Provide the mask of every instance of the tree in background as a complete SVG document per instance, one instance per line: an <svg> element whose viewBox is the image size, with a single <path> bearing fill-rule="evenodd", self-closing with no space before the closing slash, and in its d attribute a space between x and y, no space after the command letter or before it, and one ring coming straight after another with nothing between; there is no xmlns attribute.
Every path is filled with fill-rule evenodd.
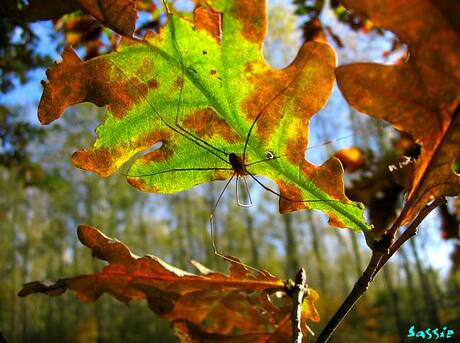
<svg viewBox="0 0 460 343"><path fill-rule="evenodd" d="M128 188L121 190L122 181L115 178L104 180L73 171L66 161L67 151L89 144L88 128L97 126L94 117L84 122L80 113L52 133L51 142L44 151L33 151L32 156L38 157L40 188L28 188L31 171L18 173L27 175L19 178L11 163L2 170L2 189L9 190L2 206L7 214L1 230L10 238L4 241L2 273L8 280L5 287L9 289L2 303L12 310L2 313L2 329L10 340L26 341L42 337L44 341L66 337L78 341L143 341L160 337L165 340L166 323L152 324L148 312L138 303L128 310L118 310L118 304L103 298L90 308L66 298L27 300L42 303L39 307L20 303L14 296L20 284L32 279L39 279L61 275L76 275L89 270L85 266L92 265L95 273L99 268L79 246L73 231L77 224L86 222L105 229L108 235L119 237L129 244L134 251L151 252L180 267L186 267L188 259L194 258L207 262L209 267L216 268L208 236L204 234L208 213L216 198L203 190L173 196L165 199L146 200L145 196ZM318 289L328 291L328 300L320 305L320 312L326 319L333 313L363 268L363 250L356 241L356 236L322 230L323 222L316 217L303 215L273 216L269 203L255 215L245 211L241 220L234 217L234 203L231 194L221 205L218 219L229 234L222 234L221 246L225 252L233 253L254 265L263 267L282 275L293 276L301 261L308 261L309 283ZM409 323L432 325L449 322L454 316L451 311L439 311L448 307L449 294L456 294L458 276L453 276L446 291L440 288L438 278L422 265L418 247L412 245L413 260L405 257L395 263L404 266L405 275L401 280L396 267L385 270L384 277L345 322L337 341L376 341L384 337L402 340ZM111 32L101 26L97 13L86 14L84 6L74 2L81 12L57 20L64 12L55 17L57 27L65 31L65 40L84 47L86 59L106 52L118 44L117 32L123 33L123 26ZM389 158L368 153L365 164L356 169L367 176L362 182L383 187L367 194L354 196L359 178L348 191L350 198L362 201L371 208L377 208L382 192L390 214L384 217L389 218L399 205L400 188L393 184L385 185L387 178L381 171ZM4 117L3 137L5 161L17 160L19 165L27 164L26 145L33 144L40 131L24 122L18 124L10 114ZM330 4L339 19L349 23L353 29L369 30L369 22L354 19L334 2ZM314 6L298 4L298 14L308 14L308 28L320 18L325 4L318 1ZM5 70L5 75L27 75L26 71L40 65L36 56L35 62L25 63L13 72ZM146 7L152 14L152 23L143 26L156 28L161 22L156 6ZM326 35L338 45L343 44L343 40L326 25ZM405 310L415 303L425 309L423 315ZM62 159L48 158L56 146L61 146ZM154 218L159 208L172 211L166 218ZM268 232L259 229L274 222L280 230ZM336 267L324 272L324 263L337 260ZM306 40L321 36L321 28L314 34L305 34ZM354 126L357 132L370 132L373 128ZM41 269L44 264L50 266L45 275ZM296 244L302 237L310 237L300 244ZM407 152L408 146L403 144L402 152ZM329 253L327 247L333 247L335 253ZM25 53L33 43L26 43ZM344 164L349 155L341 158ZM36 312L34 308L47 308ZM22 61L32 61L31 56ZM193 207L194 217L189 216ZM384 142L377 150L383 150ZM79 325L71 325L76 319ZM11 44L9 39L4 46Z"/></svg>

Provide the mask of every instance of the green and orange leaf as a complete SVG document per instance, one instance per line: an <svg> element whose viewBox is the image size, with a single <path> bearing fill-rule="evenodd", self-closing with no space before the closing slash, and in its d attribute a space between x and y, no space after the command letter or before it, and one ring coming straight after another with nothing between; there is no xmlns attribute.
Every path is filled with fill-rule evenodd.
<svg viewBox="0 0 460 343"><path fill-rule="evenodd" d="M407 197L405 208L401 216L402 224L408 223L430 199L442 196L454 196L460 194L460 176L452 169L460 154L460 55L458 51L460 44L460 29L459 24L460 10L459 1L407 0L343 0L344 4L350 9L371 19L376 25L393 31L409 46L410 56L407 62L403 64L390 66L366 63L360 63L339 67L336 72L339 86L349 103L358 110L375 117L389 121L394 127L411 135L422 147L421 155L408 171Z"/></svg>
<svg viewBox="0 0 460 343"><path fill-rule="evenodd" d="M143 257L134 256L124 244L106 236L96 229L88 226L79 226L78 231L79 240L91 249L94 257L107 261L108 265L99 272L95 273L60 279L56 281L37 281L26 284L19 293L20 297L35 293L43 293L53 296L61 295L67 290L72 290L81 301L93 302L106 293L123 302L134 300L146 300L151 310L160 316L171 321L182 336L186 335L185 331L190 330L189 336L204 334L219 337L237 335L259 334L266 337L290 334L289 325L292 299L285 294L286 287L284 282L265 271L252 272L236 261L230 263L229 275L210 271L198 265L202 273L198 275L175 268L155 256L148 255ZM319 317L313 304L318 300L318 295L312 288L303 305L303 323L308 320L319 321ZM275 291L285 295L281 298L273 301Z"/></svg>
<svg viewBox="0 0 460 343"><path fill-rule="evenodd" d="M266 159L266 154L270 151L281 158L252 165L247 169L253 174L267 177L275 182L284 198L280 198L280 213L308 208L321 210L329 215L331 225L362 230L370 229L363 217L363 208L344 196L343 170L338 160L333 158L318 167L306 162L305 156L308 140L308 120L323 107L330 95L334 80L335 55L327 44L316 42L305 42L292 64L284 69L276 69L266 64L261 49L266 30L266 14L265 1L245 0L208 1L214 8L199 6L194 10L194 23L171 15L167 26L157 35L149 34L142 40L123 40L117 52L82 62L70 46L65 49L62 62L48 71L48 78L39 107L39 117L42 123L47 124L60 117L68 106L87 101L108 108L106 119L97 130L98 138L92 147L76 152L73 157L74 164L83 169L96 172L103 176L110 175L136 156L128 172L128 181L142 191L169 193L179 192L205 182L230 178L234 171L221 169L230 167L227 156L202 143L198 144L191 134L222 151L242 156L246 139L253 123L254 127L249 137L245 160L246 164ZM218 170L170 171L191 168L222 168ZM184 133L176 124L176 116L179 124L190 134Z"/></svg>

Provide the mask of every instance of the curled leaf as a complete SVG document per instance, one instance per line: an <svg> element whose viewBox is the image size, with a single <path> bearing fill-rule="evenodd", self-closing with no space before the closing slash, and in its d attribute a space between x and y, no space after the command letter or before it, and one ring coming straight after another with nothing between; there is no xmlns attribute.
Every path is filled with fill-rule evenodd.
<svg viewBox="0 0 460 343"><path fill-rule="evenodd" d="M95 273L60 279L56 281L36 281L25 284L18 296L25 296L35 293L43 293L53 296L61 295L68 289L72 290L81 301L92 302L98 299L102 294L106 293L123 302L134 300L146 300L151 310L160 316L173 322L180 332L189 332L188 336L194 337L200 332L211 337L257 334L269 336L286 331L281 324L290 314L292 299L286 296L284 282L265 271L252 272L245 267L234 257L230 265L229 275L211 271L207 268L205 274L193 274L174 267L155 256L148 255L143 257L136 256L120 241L109 238L95 228L87 226L79 226L78 231L79 240L91 249L94 257L107 261L108 265L99 272ZM302 320L320 320L313 304L319 297L313 289L305 301ZM272 299L275 292L284 293L283 297L275 301Z"/></svg>
<svg viewBox="0 0 460 343"><path fill-rule="evenodd" d="M358 110L375 117L389 121L394 127L411 135L422 147L421 153L410 172L406 205L401 216L402 224L408 223L426 203L437 197L458 195L460 191L460 177L453 169L453 165L459 156L460 138L460 57L458 50L460 43L460 33L458 22L460 7L456 1L410 0L344 0L343 3L350 9L369 18L378 26L392 30L409 46L410 58L405 64L389 66L369 63L359 63L340 67L335 71L339 86L349 103Z"/></svg>

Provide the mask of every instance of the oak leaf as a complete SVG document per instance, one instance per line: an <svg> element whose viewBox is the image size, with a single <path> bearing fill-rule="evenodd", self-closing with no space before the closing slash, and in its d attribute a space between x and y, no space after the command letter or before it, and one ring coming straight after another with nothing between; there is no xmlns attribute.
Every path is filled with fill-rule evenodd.
<svg viewBox="0 0 460 343"><path fill-rule="evenodd" d="M43 293L53 296L61 295L68 289L72 290L81 301L93 302L106 292L122 302L146 299L151 310L160 316L173 322L174 330L190 340L197 335L207 335L211 337L226 337L230 339L232 335L261 335L261 337L273 337L290 334L289 324L292 300L285 293L287 289L286 283L265 271L253 272L246 268L235 258L230 264L230 270L228 275L207 270L198 264L199 269L206 273L197 275L175 268L155 256L148 255L143 257L134 256L126 245L117 240L109 238L95 228L87 226L78 226L78 236L80 241L91 249L93 256L110 263L99 272L61 279L54 281L36 281L25 284L18 296L26 296L33 293ZM308 320L320 321L314 305L319 295L311 288L310 292L303 305L303 323ZM273 300L275 292L285 295L281 298Z"/></svg>
<svg viewBox="0 0 460 343"><path fill-rule="evenodd" d="M333 87L335 59L333 50L326 44L315 42L305 43L292 64L284 69L275 69L266 64L261 49L266 30L266 14L265 1L244 0L207 1L216 8L198 6L194 12L194 24L170 14L168 25L157 34L147 34L144 40L124 40L116 52L83 62L69 46L64 50L62 62L50 69L39 109L40 122L47 124L60 117L68 106L87 101L108 108L106 119L97 130L98 137L93 147L78 151L73 156L74 165L107 177L137 156L128 173L128 182L143 191L169 193L179 192L208 181L229 179L234 173L229 158L230 153L238 154L251 174L265 176L275 181L280 190L280 209L282 213L307 208L322 210L330 217L330 223L336 226L364 230L370 229L363 219L363 207L348 200L344 194L342 166L335 157L318 167L306 162L305 155L308 139L308 121L326 102ZM266 157L270 155L280 157L270 160ZM151 150L161 142L161 147Z"/></svg>
<svg viewBox="0 0 460 343"><path fill-rule="evenodd" d="M453 171L452 167L459 155L460 135L460 57L458 50L460 43L460 31L458 23L460 8L458 1L404 0L342 0L346 7L372 20L376 25L394 31L409 47L410 57L406 63L398 65L382 65L370 63L358 63L337 68L336 73L339 86L348 102L359 111L390 122L394 127L411 135L422 147L421 154L408 172L407 197L405 207L400 217L402 225L408 223L420 210L425 204L434 198L442 196L454 196L460 194L460 176Z"/></svg>

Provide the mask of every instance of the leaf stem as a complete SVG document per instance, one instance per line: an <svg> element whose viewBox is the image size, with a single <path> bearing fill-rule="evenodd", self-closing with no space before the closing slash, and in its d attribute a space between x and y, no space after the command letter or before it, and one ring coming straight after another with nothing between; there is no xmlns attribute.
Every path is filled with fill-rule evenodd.
<svg viewBox="0 0 460 343"><path fill-rule="evenodd" d="M367 290L370 284L381 269L396 251L409 239L416 235L418 227L428 214L432 212L437 207L446 202L444 197L435 200L430 204L424 207L413 221L398 238L394 243L391 235L384 235L383 238L377 241L372 251L372 257L367 267L352 289L350 293L319 335L315 343L323 343L328 341L343 319ZM400 222L397 219L388 232L395 232Z"/></svg>

